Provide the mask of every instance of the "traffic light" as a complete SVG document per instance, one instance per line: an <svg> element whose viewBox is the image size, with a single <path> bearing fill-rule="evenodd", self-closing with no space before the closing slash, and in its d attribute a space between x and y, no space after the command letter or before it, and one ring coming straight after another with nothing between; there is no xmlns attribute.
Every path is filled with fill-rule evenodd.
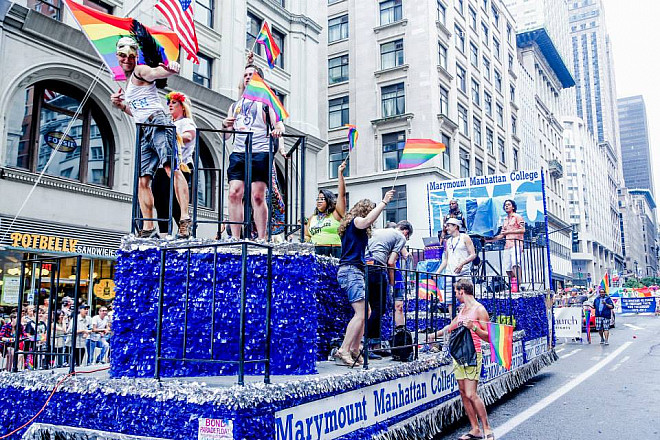
<svg viewBox="0 0 660 440"><path fill-rule="evenodd" d="M572 241L573 245L577 245L579 242L579 235L577 229L574 225L572 232Z"/></svg>

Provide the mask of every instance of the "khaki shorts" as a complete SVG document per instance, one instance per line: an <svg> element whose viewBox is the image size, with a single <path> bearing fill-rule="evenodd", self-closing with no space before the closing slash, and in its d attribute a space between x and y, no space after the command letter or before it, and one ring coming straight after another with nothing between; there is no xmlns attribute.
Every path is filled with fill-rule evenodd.
<svg viewBox="0 0 660 440"><path fill-rule="evenodd" d="M457 363L456 360L453 360L453 364L454 372L456 380L464 380L466 379L474 381L478 381L481 375L482 363L482 355L481 351L477 351L477 366L464 366Z"/></svg>

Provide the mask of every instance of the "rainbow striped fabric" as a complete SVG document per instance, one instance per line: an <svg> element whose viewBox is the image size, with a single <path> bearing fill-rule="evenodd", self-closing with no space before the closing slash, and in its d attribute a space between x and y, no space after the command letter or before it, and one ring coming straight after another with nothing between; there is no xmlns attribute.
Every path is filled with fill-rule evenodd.
<svg viewBox="0 0 660 440"><path fill-rule="evenodd" d="M446 149L446 145L442 143L434 141L430 139L408 139L406 142L399 165L398 169L407 169L414 168L422 164L431 159Z"/></svg>
<svg viewBox="0 0 660 440"><path fill-rule="evenodd" d="M130 29L133 18L122 18L107 14L69 0L64 0L73 15L99 56L104 62L117 81L125 80L126 78L116 58L116 43L122 36L130 36ZM167 60L177 60L179 52L179 40L175 33L169 29L161 26L149 27L145 26L164 50Z"/></svg>
<svg viewBox="0 0 660 440"><path fill-rule="evenodd" d="M274 39L268 26L267 22L264 21L263 25L259 34L256 39L256 43L263 45L265 50L268 64L271 69L274 68L275 61L281 52Z"/></svg>
<svg viewBox="0 0 660 440"><path fill-rule="evenodd" d="M600 287L603 287L605 290L606 294L610 295L609 294L610 284L610 278L608 273L606 272L602 280L601 279Z"/></svg>
<svg viewBox="0 0 660 440"><path fill-rule="evenodd" d="M257 72L255 70L250 81L246 87L243 94L243 98L262 103L272 107L276 115L277 121L280 121L290 116L278 98L268 86Z"/></svg>
<svg viewBox="0 0 660 440"><path fill-rule="evenodd" d="M345 125L349 128L348 133L349 148L349 152L352 152L355 147L358 137L358 132L356 126L352 124L347 124Z"/></svg>
<svg viewBox="0 0 660 440"><path fill-rule="evenodd" d="M421 278L419 282L419 295L418 293L420 299L431 299L432 297L436 297L438 301L442 302L444 301L442 291L438 288L435 280L431 278Z"/></svg>
<svg viewBox="0 0 660 440"><path fill-rule="evenodd" d="M491 359L494 356L499 364L503 366L506 370L511 370L512 358L513 326L488 322L488 332L491 351Z"/></svg>

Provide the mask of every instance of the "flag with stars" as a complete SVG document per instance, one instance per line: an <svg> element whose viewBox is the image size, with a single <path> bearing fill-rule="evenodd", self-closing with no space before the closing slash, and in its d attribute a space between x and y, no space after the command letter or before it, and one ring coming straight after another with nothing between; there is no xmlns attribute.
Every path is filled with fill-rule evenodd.
<svg viewBox="0 0 660 440"><path fill-rule="evenodd" d="M181 46L185 49L188 54L187 58L192 59L194 63L199 64L199 60L197 56L198 48L198 43L194 23L194 18L192 0L159 0L155 7L159 11L161 12L168 22L170 27L179 37Z"/></svg>

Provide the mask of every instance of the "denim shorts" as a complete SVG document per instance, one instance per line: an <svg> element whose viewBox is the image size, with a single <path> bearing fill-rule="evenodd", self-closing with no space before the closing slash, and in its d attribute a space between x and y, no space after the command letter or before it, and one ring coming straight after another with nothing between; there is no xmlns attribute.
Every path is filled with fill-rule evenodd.
<svg viewBox="0 0 660 440"><path fill-rule="evenodd" d="M169 164L171 154L173 154L174 146L176 141L174 137L175 129L171 117L164 112L158 111L151 115L146 124L173 125L169 128L152 126L141 126L140 133L140 176L149 176L153 177L157 169L165 165Z"/></svg>
<svg viewBox="0 0 660 440"><path fill-rule="evenodd" d="M365 277L363 271L357 267L352 265L341 265L338 270L337 275L337 279L340 286L343 290L347 292L349 301L351 303L363 300L365 299Z"/></svg>

